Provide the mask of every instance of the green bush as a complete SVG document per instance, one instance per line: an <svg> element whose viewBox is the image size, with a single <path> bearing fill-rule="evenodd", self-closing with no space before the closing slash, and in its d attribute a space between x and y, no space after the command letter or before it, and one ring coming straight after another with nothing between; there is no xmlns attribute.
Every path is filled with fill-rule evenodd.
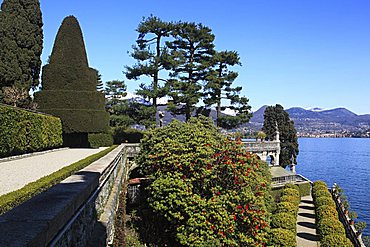
<svg viewBox="0 0 370 247"><path fill-rule="evenodd" d="M300 193L300 195L301 197L310 195L311 193L311 184L308 182L304 182L306 183L302 183L298 184L299 189Z"/></svg>
<svg viewBox="0 0 370 247"><path fill-rule="evenodd" d="M296 217L298 212L298 208L294 203L288 202L281 202L276 205L276 213L287 213L295 216Z"/></svg>
<svg viewBox="0 0 370 247"><path fill-rule="evenodd" d="M281 228L289 230L295 233L296 231L296 216L288 213L278 213L273 215L272 214L271 223L271 227L274 228Z"/></svg>
<svg viewBox="0 0 370 247"><path fill-rule="evenodd" d="M324 218L317 222L318 232L322 238L327 235L338 234L346 235L345 234L345 230L343 224L337 219L335 219L330 217L328 218Z"/></svg>
<svg viewBox="0 0 370 247"><path fill-rule="evenodd" d="M292 231L280 228L275 228L277 229L271 229L271 241L270 245L276 247L296 247L296 235Z"/></svg>
<svg viewBox="0 0 370 247"><path fill-rule="evenodd" d="M294 190L299 191L299 186L295 184L287 183L289 184L285 184L284 189L289 189L287 188L292 189L296 189Z"/></svg>
<svg viewBox="0 0 370 247"><path fill-rule="evenodd" d="M331 234L323 237L323 238L320 242L320 247L353 247L353 245L351 241L344 235L340 234Z"/></svg>
<svg viewBox="0 0 370 247"><path fill-rule="evenodd" d="M88 134L88 140L91 148L92 147L108 147L112 145L113 145L113 139L112 134L108 133L90 133L92 134Z"/></svg>
<svg viewBox="0 0 370 247"><path fill-rule="evenodd" d="M313 197L315 198L324 197L332 198L332 197L330 193L327 189L323 190L319 189L317 191L316 189L313 193Z"/></svg>
<svg viewBox="0 0 370 247"><path fill-rule="evenodd" d="M320 207L324 205L328 205L334 207L336 207L335 203L331 197L327 197L323 196L325 197L320 197L316 198L315 203L316 208Z"/></svg>
<svg viewBox="0 0 370 247"><path fill-rule="evenodd" d="M313 184L313 188L316 188L318 186L325 186L327 189L327 185L324 181L318 180L319 181L315 181Z"/></svg>
<svg viewBox="0 0 370 247"><path fill-rule="evenodd" d="M323 205L317 208L316 209L316 213L318 221L323 220L321 219L331 218L338 219L338 213L335 207L328 205Z"/></svg>
<svg viewBox="0 0 370 247"><path fill-rule="evenodd" d="M291 188L285 188L282 192L282 196L290 196L294 197L298 200L300 201L300 197L299 190L298 190Z"/></svg>
<svg viewBox="0 0 370 247"><path fill-rule="evenodd" d="M26 153L59 147L62 145L62 129L61 120L55 117L36 113L13 107L2 105L0 105L0 157L4 157L19 154Z"/></svg>
<svg viewBox="0 0 370 247"><path fill-rule="evenodd" d="M295 196L289 196L285 195L287 196L281 196L280 198L280 202L290 202L297 206L298 207L300 202L300 198L298 198Z"/></svg>
<svg viewBox="0 0 370 247"><path fill-rule="evenodd" d="M113 136L114 144L129 143L140 143L140 141L143 137L143 131L137 130L137 129L122 127L121 126L113 128Z"/></svg>
<svg viewBox="0 0 370 247"><path fill-rule="evenodd" d="M0 215L8 211L26 201L38 194L44 191L68 177L87 166L93 162L104 156L118 146L113 146L111 147L92 155L85 158L59 170L49 175L48 175L26 185L22 188L18 190L0 196Z"/></svg>

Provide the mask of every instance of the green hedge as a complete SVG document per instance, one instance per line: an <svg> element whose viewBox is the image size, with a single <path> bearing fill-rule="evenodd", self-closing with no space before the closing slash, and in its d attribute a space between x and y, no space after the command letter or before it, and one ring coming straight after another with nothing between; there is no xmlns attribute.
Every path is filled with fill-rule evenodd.
<svg viewBox="0 0 370 247"><path fill-rule="evenodd" d="M326 246L352 246L351 242L346 238L345 230L343 225L338 219L338 214L335 203L328 191L326 183L322 181L317 181L313 183L313 188L312 192L316 209L317 231L320 236L321 242L321 247Z"/></svg>
<svg viewBox="0 0 370 247"><path fill-rule="evenodd" d="M90 133L105 132L109 129L108 123L109 125L109 113L105 112L105 110L99 110L77 109L55 109L43 108L39 108L44 112L62 118L63 130L64 133L80 133L78 132L86 133Z"/></svg>
<svg viewBox="0 0 370 247"><path fill-rule="evenodd" d="M90 145L90 147L108 147L112 145L113 145L113 138L111 133L90 133L92 134L88 134L88 141Z"/></svg>
<svg viewBox="0 0 370 247"><path fill-rule="evenodd" d="M0 196L0 215L8 211L33 197L38 194L44 191L68 177L87 166L93 162L104 156L118 146L113 146L100 152L87 157L68 166L61 169L49 175L48 175L26 185L22 188L4 195Z"/></svg>
<svg viewBox="0 0 370 247"><path fill-rule="evenodd" d="M137 130L137 129L122 127L117 127L113 128L113 136L114 144L119 144L127 142L128 143L140 143L140 141L143 137L143 131Z"/></svg>
<svg viewBox="0 0 370 247"><path fill-rule="evenodd" d="M301 197L306 196L311 194L311 185L308 181L307 183L291 184L286 184L284 187L280 188L273 188L270 193L272 197L273 197L275 201L279 201L279 199L281 196L282 191L286 188L289 188L298 189L299 192Z"/></svg>
<svg viewBox="0 0 370 247"><path fill-rule="evenodd" d="M322 238L327 235L338 234L345 235L345 230L342 223L337 219L336 219L329 217L321 220L317 223L318 231L318 232Z"/></svg>
<svg viewBox="0 0 370 247"><path fill-rule="evenodd" d="M317 197L315 201L316 201L315 204L317 208L322 206L325 205L331 206L335 208L336 207L335 203L331 197L321 196L323 197Z"/></svg>
<svg viewBox="0 0 370 247"><path fill-rule="evenodd" d="M290 214L294 216L297 216L298 211L298 207L293 203L286 201L288 202L281 202L276 205L276 213L286 213Z"/></svg>
<svg viewBox="0 0 370 247"><path fill-rule="evenodd" d="M278 213L273 215L272 216L271 223L271 227L274 228L280 228L289 230L295 233L296 231L296 216L288 213Z"/></svg>
<svg viewBox="0 0 370 247"><path fill-rule="evenodd" d="M323 238L320 242L320 247L353 247L353 245L351 241L344 235L338 234L330 234L332 235L327 235L323 237Z"/></svg>
<svg viewBox="0 0 370 247"><path fill-rule="evenodd" d="M301 197L310 195L311 193L311 184L308 182L304 183L302 183L298 184L299 190Z"/></svg>
<svg viewBox="0 0 370 247"><path fill-rule="evenodd" d="M294 205L298 207L300 202L300 198L298 198L294 196L281 196L280 201L281 202L290 202L294 204Z"/></svg>
<svg viewBox="0 0 370 247"><path fill-rule="evenodd" d="M270 245L276 247L296 247L296 237L295 233L289 230L284 229L280 228L275 228L277 229L271 229L271 241Z"/></svg>
<svg viewBox="0 0 370 247"><path fill-rule="evenodd" d="M333 218L338 219L338 213L335 207L328 205L323 205L317 208L316 209L316 214L318 221L319 221L326 218Z"/></svg>
<svg viewBox="0 0 370 247"><path fill-rule="evenodd" d="M61 119L55 117L36 113L17 108L4 105L0 105L0 157L4 157L12 155L26 153L59 147L63 144L62 137L62 130Z"/></svg>

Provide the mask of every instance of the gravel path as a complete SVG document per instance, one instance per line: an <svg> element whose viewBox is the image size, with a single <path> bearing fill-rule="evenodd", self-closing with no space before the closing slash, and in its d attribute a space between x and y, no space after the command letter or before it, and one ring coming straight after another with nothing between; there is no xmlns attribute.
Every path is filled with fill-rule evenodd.
<svg viewBox="0 0 370 247"><path fill-rule="evenodd" d="M297 235L296 239L297 243L297 247L315 247L319 246L318 243L319 239L316 233L315 211L312 196L306 196L301 198L301 202L299 206L297 221Z"/></svg>
<svg viewBox="0 0 370 247"><path fill-rule="evenodd" d="M55 151L14 160L3 162L0 163L0 195L22 188L25 185L42 177L50 174L62 168L82 159L105 149L106 148L92 149L77 149L63 149Z"/></svg>

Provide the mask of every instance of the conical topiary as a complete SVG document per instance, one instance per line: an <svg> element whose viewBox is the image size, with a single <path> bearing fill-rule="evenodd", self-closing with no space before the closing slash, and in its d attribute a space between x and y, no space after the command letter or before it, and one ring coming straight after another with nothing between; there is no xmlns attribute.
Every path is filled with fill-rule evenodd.
<svg viewBox="0 0 370 247"><path fill-rule="evenodd" d="M84 43L81 30L78 22L76 18L72 16L68 16L64 20L58 32L50 58L49 63L42 68L42 91L36 94L36 100L41 111L60 117L63 123L64 143L67 146L84 146L88 145L87 138L88 133L95 133L106 132L108 128L109 118L109 114L105 112L104 101L104 95L100 92L96 92L96 83L97 79L95 70L89 67Z"/></svg>

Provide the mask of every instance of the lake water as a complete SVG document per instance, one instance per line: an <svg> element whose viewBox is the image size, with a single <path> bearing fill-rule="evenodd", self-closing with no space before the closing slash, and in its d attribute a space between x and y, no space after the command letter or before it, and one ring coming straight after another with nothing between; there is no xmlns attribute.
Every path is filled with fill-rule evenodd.
<svg viewBox="0 0 370 247"><path fill-rule="evenodd" d="M335 182L343 189L348 198L352 210L358 212L358 220L367 222L367 227L364 233L366 235L370 235L370 138L365 139L347 138L299 138L299 148L300 152L298 158L298 164L296 167L297 173L301 174L312 181L319 180L325 181L330 188Z"/></svg>

